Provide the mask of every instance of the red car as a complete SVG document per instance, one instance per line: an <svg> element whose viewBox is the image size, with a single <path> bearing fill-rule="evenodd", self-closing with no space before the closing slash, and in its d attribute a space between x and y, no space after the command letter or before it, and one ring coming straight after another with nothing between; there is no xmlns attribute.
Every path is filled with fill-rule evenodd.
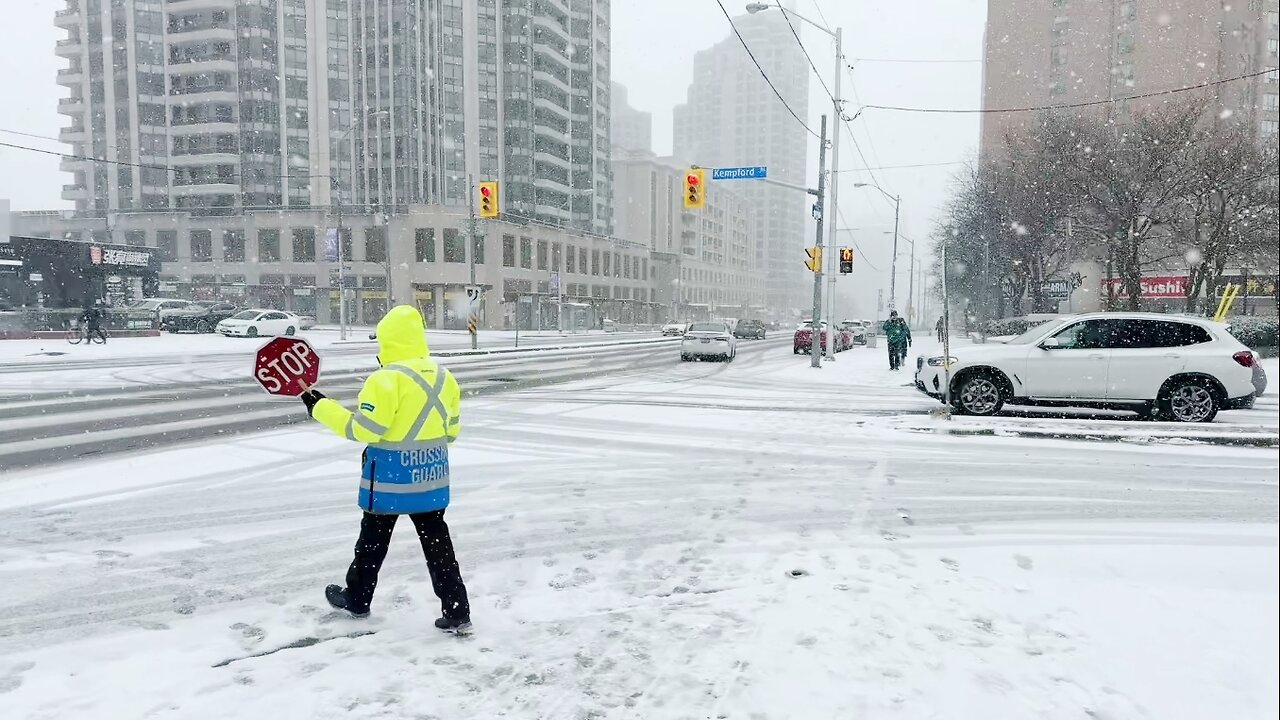
<svg viewBox="0 0 1280 720"><path fill-rule="evenodd" d="M804 321L796 330L793 337L793 354L799 354L802 352L811 352L813 341L813 330L811 321ZM827 339L828 326L824 320L821 324L819 341L821 346L825 346Z"/></svg>

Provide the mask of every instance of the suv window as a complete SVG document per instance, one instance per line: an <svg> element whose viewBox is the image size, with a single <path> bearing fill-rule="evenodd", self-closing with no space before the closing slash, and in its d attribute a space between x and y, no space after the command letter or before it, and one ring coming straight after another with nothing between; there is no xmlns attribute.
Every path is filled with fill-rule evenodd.
<svg viewBox="0 0 1280 720"><path fill-rule="evenodd" d="M1114 339L1117 334L1116 320L1093 319L1071 324L1053 336L1058 342L1058 347L1064 349L1100 349L1114 347Z"/></svg>
<svg viewBox="0 0 1280 720"><path fill-rule="evenodd" d="M278 312L271 312L264 315L262 319L267 320L279 320L287 318L284 314Z"/></svg>
<svg viewBox="0 0 1280 720"><path fill-rule="evenodd" d="M1188 346L1212 341L1210 334L1202 327L1188 323L1174 321L1160 320L1132 319L1123 322L1123 327L1118 334L1116 347L1129 348L1163 348Z"/></svg>

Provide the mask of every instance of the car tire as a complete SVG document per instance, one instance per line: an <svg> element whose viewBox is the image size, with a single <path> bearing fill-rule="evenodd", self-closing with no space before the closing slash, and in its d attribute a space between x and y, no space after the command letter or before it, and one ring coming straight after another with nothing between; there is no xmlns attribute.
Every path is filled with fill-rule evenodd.
<svg viewBox="0 0 1280 720"><path fill-rule="evenodd" d="M207 321L198 321L195 327L195 332L202 334L208 333L212 332L212 328Z"/></svg>
<svg viewBox="0 0 1280 720"><path fill-rule="evenodd" d="M246 337L254 338L258 337L258 329L254 326L250 326L246 332Z"/></svg>
<svg viewBox="0 0 1280 720"><path fill-rule="evenodd" d="M690 357L686 354L681 354L680 358L681 362L688 362L690 361Z"/></svg>
<svg viewBox="0 0 1280 720"><path fill-rule="evenodd" d="M286 329L285 336L292 336L296 334L296 329L294 326L290 326Z"/></svg>
<svg viewBox="0 0 1280 720"><path fill-rule="evenodd" d="M1203 423L1212 421L1218 412L1221 404L1217 391L1212 382L1206 378L1192 377L1173 381L1166 385L1157 401L1156 406L1161 417L1170 421Z"/></svg>
<svg viewBox="0 0 1280 720"><path fill-rule="evenodd" d="M965 376L959 383L953 401L956 410L962 414L986 417L995 415L1002 409L1005 398L999 380L990 372L977 372Z"/></svg>

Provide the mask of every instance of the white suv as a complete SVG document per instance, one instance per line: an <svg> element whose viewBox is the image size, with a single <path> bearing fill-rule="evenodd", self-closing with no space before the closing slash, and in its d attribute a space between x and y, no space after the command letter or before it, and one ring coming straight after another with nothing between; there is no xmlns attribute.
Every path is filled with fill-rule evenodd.
<svg viewBox="0 0 1280 720"><path fill-rule="evenodd" d="M958 412L976 415L995 415L1005 404L1092 407L1133 410L1145 416L1184 422L1208 422L1221 410L1252 407L1255 397L1253 370L1257 357L1227 332L1228 325L1197 318L1147 313L1093 313L1054 319L1039 325L1005 343L954 347L949 369L951 401ZM946 370L943 357L917 358L916 388L934 398L943 399Z"/></svg>

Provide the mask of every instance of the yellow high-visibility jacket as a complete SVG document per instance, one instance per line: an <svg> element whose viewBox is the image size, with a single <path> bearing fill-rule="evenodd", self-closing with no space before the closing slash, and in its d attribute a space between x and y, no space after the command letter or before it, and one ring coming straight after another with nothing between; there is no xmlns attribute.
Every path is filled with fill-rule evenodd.
<svg viewBox="0 0 1280 720"><path fill-rule="evenodd" d="M460 427L460 389L453 375L430 359L423 320L418 310L405 304L392 308L377 325L380 368L366 380L358 396L358 408L353 413L334 400L323 398L313 407L313 417L339 435L367 445L363 458L359 498L360 507L369 513L404 514L444 509L450 499L448 445L457 437Z"/></svg>

